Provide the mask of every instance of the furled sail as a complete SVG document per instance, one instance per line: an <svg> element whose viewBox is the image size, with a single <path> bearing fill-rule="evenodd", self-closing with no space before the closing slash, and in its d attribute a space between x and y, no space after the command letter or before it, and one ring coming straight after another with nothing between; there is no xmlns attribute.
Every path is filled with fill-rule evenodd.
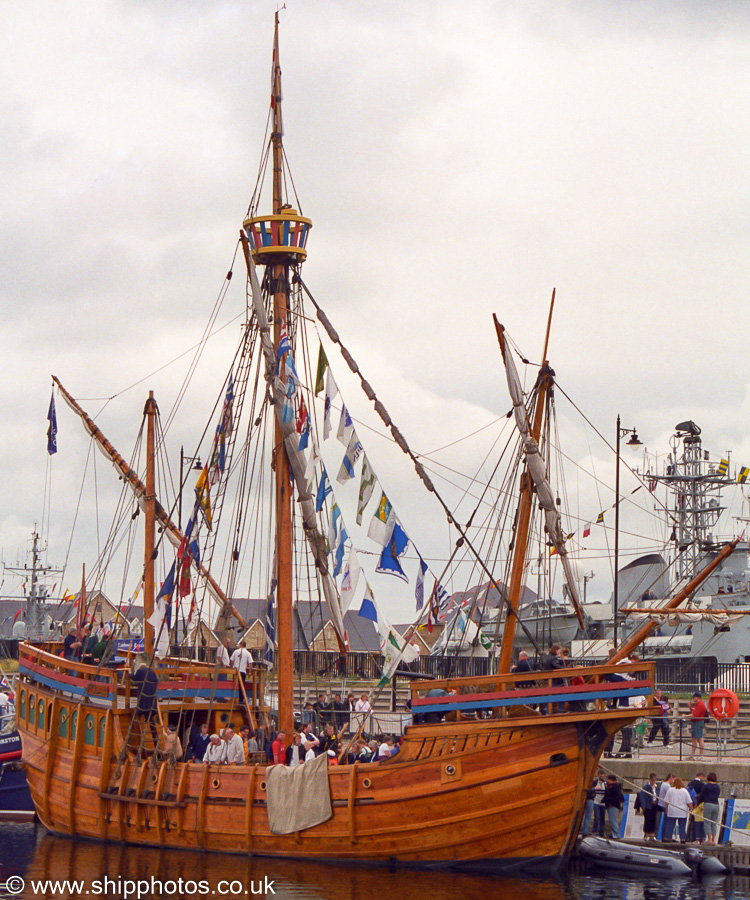
<svg viewBox="0 0 750 900"><path fill-rule="evenodd" d="M565 538L561 525L561 518L557 509L553 493L546 474L546 467L539 445L532 435L521 383L511 353L503 349L503 357L505 364L509 391L512 399L515 422L523 443L526 456L526 464L536 489L539 504L544 513L546 526L549 537L561 560L572 603L580 624L585 625L576 580L565 544Z"/></svg>
<svg viewBox="0 0 750 900"><path fill-rule="evenodd" d="M297 490L303 525L303 529L319 573L323 592L340 645L340 650L344 651L346 643L345 629L338 594L334 580L329 570L325 536L318 530L312 483L306 476L307 464L305 451L299 449L299 438L293 417L287 422L282 414L286 397L285 386L276 373L276 358L268 320L258 281L255 265L249 254L243 235L243 244L250 279L253 305L265 360L265 378L273 397L273 404L284 438L284 444Z"/></svg>

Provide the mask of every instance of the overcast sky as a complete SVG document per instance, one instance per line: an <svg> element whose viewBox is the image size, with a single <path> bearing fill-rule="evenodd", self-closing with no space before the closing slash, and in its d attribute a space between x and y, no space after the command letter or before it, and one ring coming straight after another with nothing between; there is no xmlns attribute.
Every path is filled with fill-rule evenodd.
<svg viewBox="0 0 750 900"><path fill-rule="evenodd" d="M712 454L750 465L746 300L750 269L750 6L745 2L316 2L291 0L281 14L285 146L303 212L314 220L303 276L414 448L425 453L470 434L505 414L510 406L491 316L494 312L529 359L539 360L551 291L558 289L549 355L560 385L613 443L616 414L662 457L675 423L694 418ZM33 525L42 521L47 462L45 433L51 374L57 375L127 458L132 450L147 390L153 389L165 418L174 401L223 282L255 182L268 109L274 2L73 2L4 3L0 61L0 146L3 193L0 250L3 349L0 540L6 564L22 555ZM193 382L195 416L182 407L169 436L172 466L195 446L236 344L244 294L239 276L224 305ZM58 402L59 451L51 467L50 561L65 560L88 446L76 419ZM375 463L410 533L438 559L445 520L432 504L423 506L403 464L375 448ZM82 501L65 587L77 587L81 562L91 563L110 516L118 484L98 457L96 487ZM615 463L583 433L560 397L572 458L611 486ZM582 523L612 502L612 496L569 482L572 506ZM469 437L449 460L467 474L478 470L487 441ZM598 570L591 590L606 597L611 587L601 538L581 566Z"/></svg>

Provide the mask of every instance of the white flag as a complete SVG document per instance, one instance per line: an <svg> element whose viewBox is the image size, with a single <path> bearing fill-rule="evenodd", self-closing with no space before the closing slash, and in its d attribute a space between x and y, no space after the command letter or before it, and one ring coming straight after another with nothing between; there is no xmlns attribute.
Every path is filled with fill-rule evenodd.
<svg viewBox="0 0 750 900"><path fill-rule="evenodd" d="M358 525L362 524L363 513L373 494L376 482L376 478L366 454L363 454L363 460L356 517L356 521Z"/></svg>
<svg viewBox="0 0 750 900"><path fill-rule="evenodd" d="M361 569L356 552L353 545L350 548L347 562L344 567L343 576L340 592L340 603L342 615L346 613L351 606L359 579Z"/></svg>

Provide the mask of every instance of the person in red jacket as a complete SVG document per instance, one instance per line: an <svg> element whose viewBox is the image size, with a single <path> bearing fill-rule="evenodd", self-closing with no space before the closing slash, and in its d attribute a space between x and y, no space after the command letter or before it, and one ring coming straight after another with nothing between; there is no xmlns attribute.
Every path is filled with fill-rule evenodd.
<svg viewBox="0 0 750 900"><path fill-rule="evenodd" d="M286 765L286 757L285 732L280 731L272 744L273 764L279 764Z"/></svg>
<svg viewBox="0 0 750 900"><path fill-rule="evenodd" d="M691 754L687 759L703 759L705 751L704 732L706 720L708 716L708 711L706 705L702 699L700 692L695 692L690 705L690 720L692 744L691 750Z"/></svg>

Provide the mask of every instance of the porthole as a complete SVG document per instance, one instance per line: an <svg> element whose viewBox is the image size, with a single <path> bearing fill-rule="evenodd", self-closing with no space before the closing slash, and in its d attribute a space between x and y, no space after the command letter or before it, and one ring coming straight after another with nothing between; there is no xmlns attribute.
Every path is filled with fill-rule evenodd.
<svg viewBox="0 0 750 900"><path fill-rule="evenodd" d="M370 788L372 785L371 779L366 777L363 781L363 786L366 788Z"/></svg>
<svg viewBox="0 0 750 900"><path fill-rule="evenodd" d="M448 775L454 775L456 770L454 765L447 765L445 770Z"/></svg>
<svg viewBox="0 0 750 900"><path fill-rule="evenodd" d="M217 790L220 786L220 779L218 778L214 778L212 782L212 787Z"/></svg>
<svg viewBox="0 0 750 900"><path fill-rule="evenodd" d="M266 789L266 783L267 782L263 781L260 784L260 789L261 791L265 791Z"/></svg>

